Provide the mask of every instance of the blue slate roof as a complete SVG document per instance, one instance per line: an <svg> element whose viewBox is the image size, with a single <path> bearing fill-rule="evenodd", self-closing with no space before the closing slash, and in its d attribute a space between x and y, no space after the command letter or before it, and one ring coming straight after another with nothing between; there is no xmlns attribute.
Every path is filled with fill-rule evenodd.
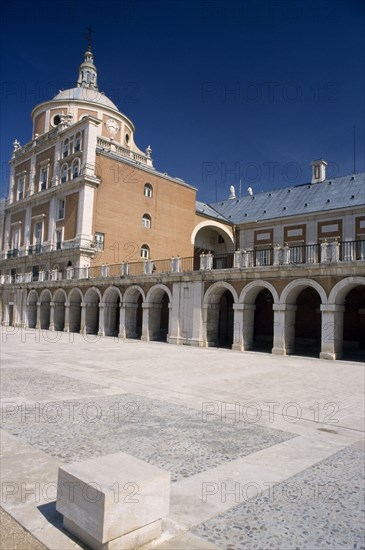
<svg viewBox="0 0 365 550"><path fill-rule="evenodd" d="M201 214L215 219L223 221L225 223L227 223L227 219L208 204L198 201L196 203L196 212L197 214ZM232 220L229 222L233 224Z"/></svg>
<svg viewBox="0 0 365 550"><path fill-rule="evenodd" d="M365 206L365 172L334 178L329 178L320 183L312 184L304 184L246 196L239 199L231 199L206 205L221 216L231 223L238 224L246 222L258 221L328 211L341 208L360 206Z"/></svg>

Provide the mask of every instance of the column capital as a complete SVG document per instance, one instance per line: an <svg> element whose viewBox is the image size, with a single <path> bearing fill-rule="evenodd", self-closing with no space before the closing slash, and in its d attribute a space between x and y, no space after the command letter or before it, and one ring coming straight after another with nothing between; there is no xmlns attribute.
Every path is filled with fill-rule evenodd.
<svg viewBox="0 0 365 550"><path fill-rule="evenodd" d="M289 311L295 311L297 310L297 306L296 305L288 304L273 304L272 307L273 311L284 311L282 312Z"/></svg>
<svg viewBox="0 0 365 550"><path fill-rule="evenodd" d="M320 311L323 312L329 313L334 312L343 312L345 311L345 307L344 305L330 304L321 304L320 307Z"/></svg>

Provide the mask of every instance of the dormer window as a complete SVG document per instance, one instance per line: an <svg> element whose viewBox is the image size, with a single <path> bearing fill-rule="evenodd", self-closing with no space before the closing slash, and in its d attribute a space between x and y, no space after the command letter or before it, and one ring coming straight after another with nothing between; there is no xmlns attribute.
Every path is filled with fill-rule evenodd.
<svg viewBox="0 0 365 550"><path fill-rule="evenodd" d="M66 164L64 164L61 169L61 184L66 183L66 182L68 178L68 165Z"/></svg>
<svg viewBox="0 0 365 550"><path fill-rule="evenodd" d="M75 179L80 176L80 163L79 159L75 159L73 162L72 167L72 178Z"/></svg>
<svg viewBox="0 0 365 550"><path fill-rule="evenodd" d="M80 151L81 147L81 133L77 133L75 137L74 146L74 152L76 152Z"/></svg>
<svg viewBox="0 0 365 550"><path fill-rule="evenodd" d="M67 139L64 141L63 148L63 156L64 158L68 156L69 156L70 148L69 139Z"/></svg>

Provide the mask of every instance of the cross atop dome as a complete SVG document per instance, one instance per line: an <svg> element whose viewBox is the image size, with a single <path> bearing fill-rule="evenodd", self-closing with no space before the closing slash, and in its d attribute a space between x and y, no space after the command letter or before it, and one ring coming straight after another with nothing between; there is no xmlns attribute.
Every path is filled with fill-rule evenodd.
<svg viewBox="0 0 365 550"><path fill-rule="evenodd" d="M84 55L84 62L80 65L79 70L79 74L77 82L77 87L82 87L91 89L98 90L97 79L97 70L94 64L94 57L91 51L91 33L95 31L89 26L87 29L88 48Z"/></svg>

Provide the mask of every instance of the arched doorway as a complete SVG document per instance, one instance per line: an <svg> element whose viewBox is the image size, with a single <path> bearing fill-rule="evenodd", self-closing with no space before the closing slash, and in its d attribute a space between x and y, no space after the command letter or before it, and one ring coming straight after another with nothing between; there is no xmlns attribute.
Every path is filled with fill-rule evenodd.
<svg viewBox="0 0 365 550"><path fill-rule="evenodd" d="M85 326L86 334L97 335L99 330L99 313L100 295L96 289L89 289L85 295L86 312L85 321Z"/></svg>
<svg viewBox="0 0 365 550"><path fill-rule="evenodd" d="M234 332L234 314L233 305L237 299L235 291L230 285L217 283L207 290L204 300L204 310L206 318L205 324L206 328L205 335L207 346L221 347L226 348L232 348Z"/></svg>
<svg viewBox="0 0 365 550"><path fill-rule="evenodd" d="M51 295L50 291L47 289L41 293L40 300L40 328L46 330L50 329L49 328L50 322L50 309Z"/></svg>
<svg viewBox="0 0 365 550"><path fill-rule="evenodd" d="M124 334L125 338L136 339L140 339L142 334L142 328L143 312L142 305L144 301L144 295L142 289L136 286L134 287L130 287L125 291L123 304L124 308L125 320Z"/></svg>
<svg viewBox="0 0 365 550"><path fill-rule="evenodd" d="M297 297L296 304L297 307L295 316L294 337L294 354L301 355L318 357L321 349L321 299L317 291L311 287L307 287L301 291Z"/></svg>
<svg viewBox="0 0 365 550"><path fill-rule="evenodd" d="M271 291L265 288L258 293L255 301L254 320L253 349L258 351L271 352L273 347L273 340L274 318L273 305L274 301Z"/></svg>
<svg viewBox="0 0 365 550"><path fill-rule="evenodd" d="M349 291L345 297L344 303L343 334L343 350L342 355L343 359L365 361L365 286L357 286Z"/></svg>
<svg viewBox="0 0 365 550"><path fill-rule="evenodd" d="M79 333L81 326L81 312L82 294L79 289L73 289L69 294L68 298L69 306L69 332Z"/></svg>
<svg viewBox="0 0 365 550"><path fill-rule="evenodd" d="M150 341L156 341L167 342L169 330L169 311L170 299L167 291L160 287L151 290L148 299L149 306L148 311L148 332Z"/></svg>
<svg viewBox="0 0 365 550"><path fill-rule="evenodd" d="M233 333L234 317L233 304L234 302L233 297L230 291L226 290L222 295L219 304L218 336L218 347L231 348L233 343Z"/></svg>
<svg viewBox="0 0 365 550"><path fill-rule="evenodd" d="M28 296L27 318L27 324L29 328L36 328L37 320L37 309L38 295L36 291L35 290L31 290Z"/></svg>
<svg viewBox="0 0 365 550"><path fill-rule="evenodd" d="M54 331L63 331L65 324L65 309L66 295L63 290L60 289L56 291L53 299L54 303Z"/></svg>
<svg viewBox="0 0 365 550"><path fill-rule="evenodd" d="M192 237L192 242L194 245L194 270L200 270L200 254L211 252L214 256L214 269L220 269L231 268L233 265L234 241L233 234L227 230L227 227L217 222L202 222L194 229Z"/></svg>
<svg viewBox="0 0 365 550"><path fill-rule="evenodd" d="M118 336L119 332L120 312L121 296L119 290L115 287L111 287L106 290L103 297L104 307L104 324L105 336Z"/></svg>

